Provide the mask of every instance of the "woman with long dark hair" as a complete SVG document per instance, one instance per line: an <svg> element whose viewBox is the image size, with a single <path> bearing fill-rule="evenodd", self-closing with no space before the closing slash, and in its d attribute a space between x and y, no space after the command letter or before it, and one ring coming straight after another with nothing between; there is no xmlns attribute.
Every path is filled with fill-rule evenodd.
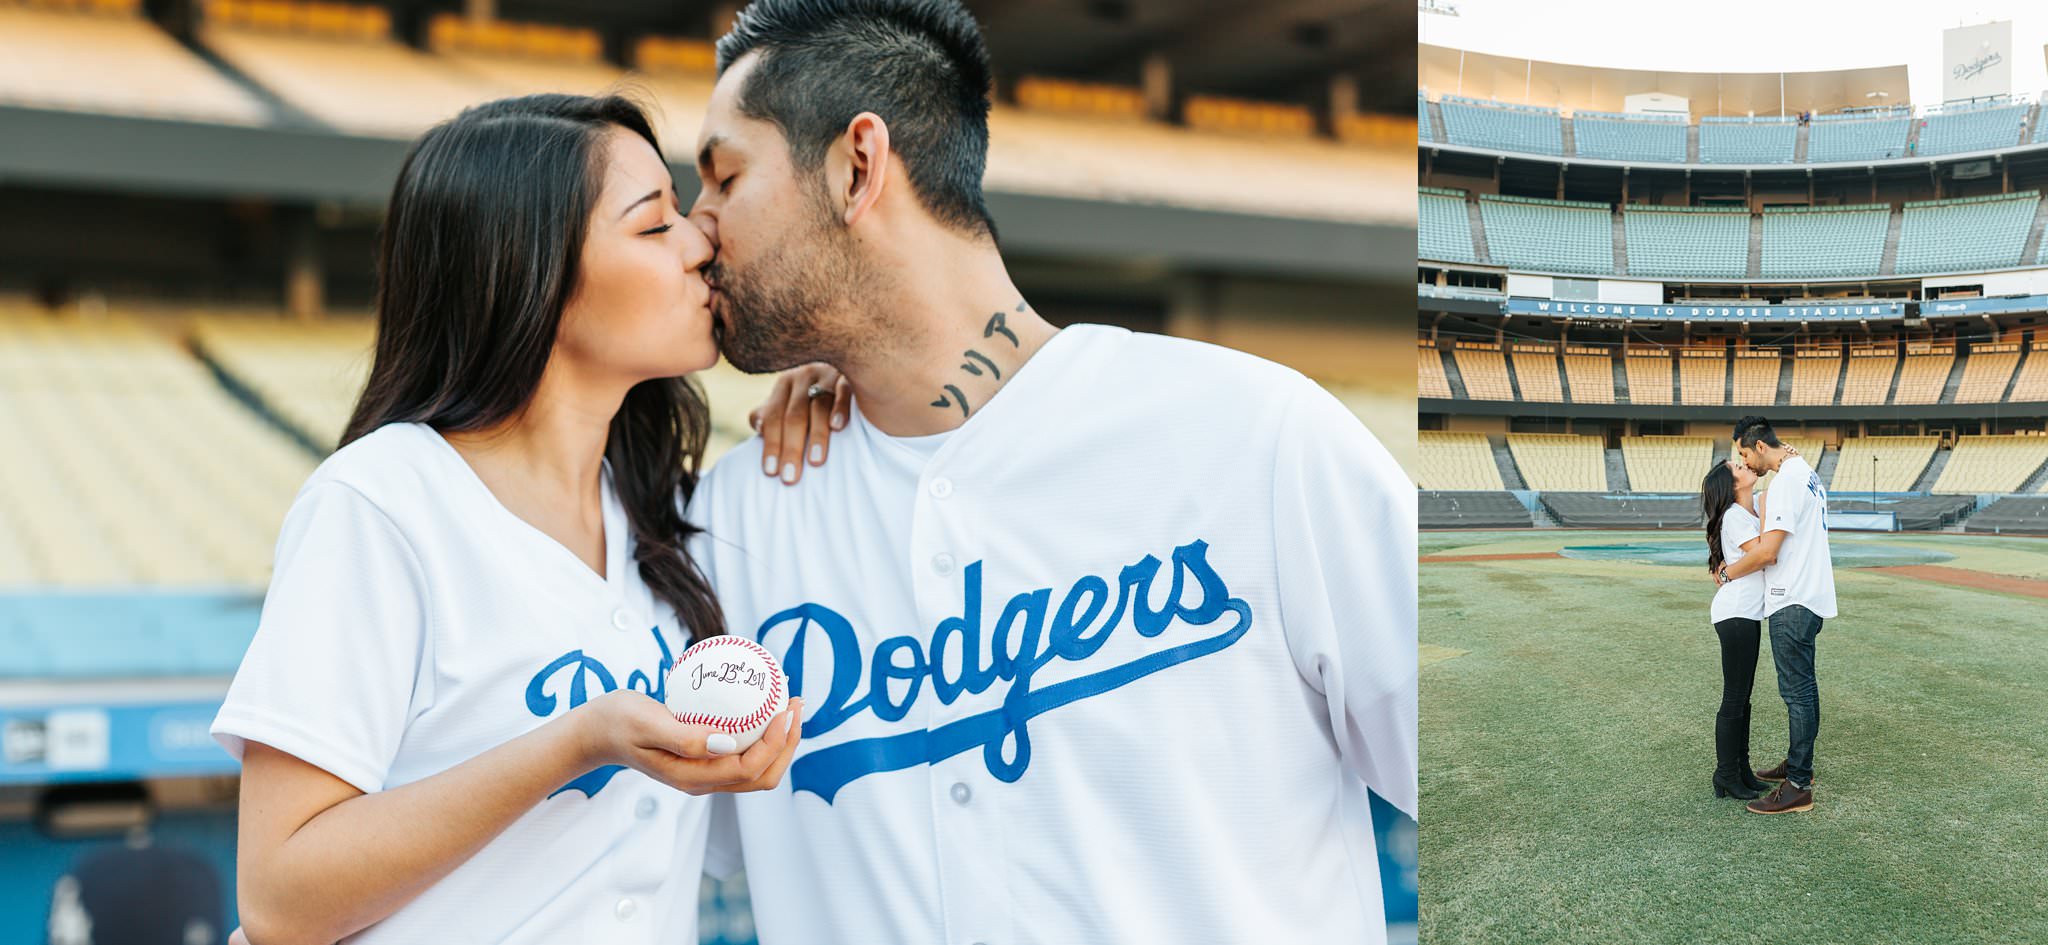
<svg viewBox="0 0 2048 945"><path fill-rule="evenodd" d="M667 667L688 643L724 631L717 599L685 549L693 530L680 513L692 492L708 429L705 402L681 377L717 360L704 268L714 251L685 217L653 132L639 108L623 98L540 95L477 106L424 134L404 160L380 238L375 364L340 447L306 482L284 522L259 629L212 730L243 762L237 894L247 938L259 942L693 942L710 792L763 790L778 783L796 748L799 699L743 754L726 735L679 723L661 704Z"/></svg>
<svg viewBox="0 0 2048 945"><path fill-rule="evenodd" d="M1720 584L1711 605L1711 619L1720 642L1723 688L1715 723L1716 764L1712 780L1716 796L1747 800L1761 796L1769 786L1755 778L1748 759L1750 699L1757 661L1764 601L1762 576L1760 572ZM1704 476L1702 491L1710 573L1715 574L1755 546L1760 536L1760 517L1752 502L1758 476L1738 459L1715 463Z"/></svg>

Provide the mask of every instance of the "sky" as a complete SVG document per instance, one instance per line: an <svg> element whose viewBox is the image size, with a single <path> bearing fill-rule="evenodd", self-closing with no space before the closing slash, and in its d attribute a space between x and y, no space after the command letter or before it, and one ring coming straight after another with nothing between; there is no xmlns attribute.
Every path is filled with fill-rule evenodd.
<svg viewBox="0 0 2048 945"><path fill-rule="evenodd" d="M1435 0L1458 8L1459 17L1418 14L1419 39L1426 43L1477 52L1581 65L1684 72L1818 71L1906 64L1914 105L1932 105L1941 102L1941 34L1944 29L1999 20L2012 21L2012 93L2036 101L2048 87L2048 64L2044 64L2043 45L2048 42L2048 3L2013 0L1862 0L1691 0Z"/></svg>

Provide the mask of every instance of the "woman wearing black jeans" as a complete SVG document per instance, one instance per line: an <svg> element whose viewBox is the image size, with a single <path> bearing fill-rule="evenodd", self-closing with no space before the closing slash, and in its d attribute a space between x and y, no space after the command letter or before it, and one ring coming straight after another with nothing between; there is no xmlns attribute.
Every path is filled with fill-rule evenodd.
<svg viewBox="0 0 2048 945"><path fill-rule="evenodd" d="M1757 662L1764 601L1763 575L1761 571L1721 584L1711 605L1711 618L1720 641L1723 682L1722 696L1715 723L1716 765L1712 780L1716 796L1747 800L1760 796L1769 786L1755 777L1748 758L1751 691ZM1702 493L1705 514L1709 571L1718 574L1723 565L1739 559L1760 540L1760 509L1753 509L1753 490L1759 476L1742 463L1733 459L1715 464L1704 477Z"/></svg>

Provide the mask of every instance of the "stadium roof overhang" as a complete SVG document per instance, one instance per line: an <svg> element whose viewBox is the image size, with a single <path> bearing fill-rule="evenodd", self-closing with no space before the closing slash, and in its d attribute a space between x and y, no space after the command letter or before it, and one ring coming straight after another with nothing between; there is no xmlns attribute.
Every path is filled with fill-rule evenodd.
<svg viewBox="0 0 2048 945"><path fill-rule="evenodd" d="M1418 80L1427 91L1575 111L1623 111L1628 96L1653 92L1687 98L1693 120L1703 116L1792 115L1805 111L1820 113L1878 105L1903 105L1911 103L1905 64L1839 70L1750 73L1682 72L1606 68L1474 52L1422 43L1418 50Z"/></svg>

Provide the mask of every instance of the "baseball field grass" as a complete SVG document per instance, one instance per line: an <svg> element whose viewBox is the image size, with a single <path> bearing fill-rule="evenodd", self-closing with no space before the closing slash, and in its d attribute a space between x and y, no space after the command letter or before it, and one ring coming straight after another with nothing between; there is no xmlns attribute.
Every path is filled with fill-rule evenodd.
<svg viewBox="0 0 2048 945"><path fill-rule="evenodd" d="M1561 548L1700 540L1697 532L1520 531L1421 535L1421 941L1425 943L1844 943L2048 943L2048 596L2048 539L1835 533L1836 552L1930 553L1934 568L1836 569L1840 613L1817 638L1821 723L1815 751L1816 805L1811 812L1760 817L1711 792L1713 718L1720 692L1718 643L1708 618L1713 586L1703 567L1556 557ZM1766 639L1761 645L1753 701L1752 760L1764 767L1783 757L1787 721Z"/></svg>

